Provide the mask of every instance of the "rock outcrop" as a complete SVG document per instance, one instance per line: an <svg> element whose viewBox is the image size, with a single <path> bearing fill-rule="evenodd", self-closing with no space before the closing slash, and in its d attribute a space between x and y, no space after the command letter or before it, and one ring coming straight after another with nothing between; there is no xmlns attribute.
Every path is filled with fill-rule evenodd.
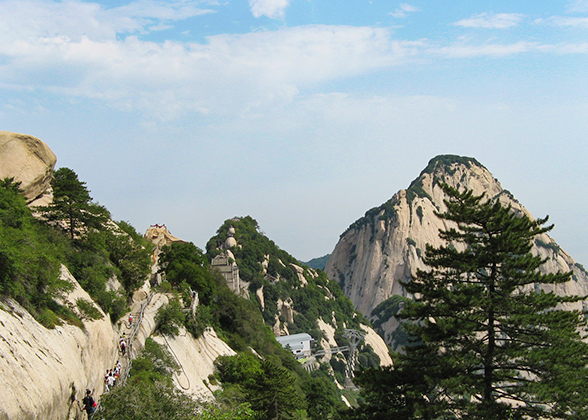
<svg viewBox="0 0 588 420"><path fill-rule="evenodd" d="M34 205L46 205L52 200L51 182L56 161L56 156L46 144L37 138L29 135L0 131L0 180L9 177L21 183L21 188L28 203Z"/></svg>
<svg viewBox="0 0 588 420"><path fill-rule="evenodd" d="M214 400L213 392L221 388L210 383L209 378L215 371L214 362L218 356L232 356L237 354L225 342L221 340L212 328L208 328L197 340L183 329L177 337L169 338L160 335L152 337L156 342L169 349L180 368L174 375L173 379L176 386L183 391L199 400Z"/></svg>
<svg viewBox="0 0 588 420"><path fill-rule="evenodd" d="M172 235L169 231L165 225L154 224L150 226L146 231L144 237L148 240L152 242L156 245L156 253L158 254L162 247L169 245L175 242L183 242L182 240Z"/></svg>
<svg viewBox="0 0 588 420"><path fill-rule="evenodd" d="M401 190L385 203L366 212L365 216L352 224L342 235L326 265L325 270L329 277L337 281L358 310L369 317L378 305L395 295L406 295L398 280L408 281L419 269L426 269L422 259L427 244L437 247L443 243L438 235L439 230L448 228L448 224L435 215L435 211L443 211L445 196L438 182L443 182L458 189L470 189L477 195L485 193L488 198L511 206L513 210L533 217L514 197L509 191L505 190L485 167L472 158L445 155L434 158L407 190ZM573 282L551 288L558 293L567 294L588 295L588 273L564 251L546 234L542 234L535 241L534 252L547 259L542 269L547 272L573 271ZM392 333L398 323L392 318L387 320L379 319L382 330L378 332L383 335L389 345L393 345Z"/></svg>

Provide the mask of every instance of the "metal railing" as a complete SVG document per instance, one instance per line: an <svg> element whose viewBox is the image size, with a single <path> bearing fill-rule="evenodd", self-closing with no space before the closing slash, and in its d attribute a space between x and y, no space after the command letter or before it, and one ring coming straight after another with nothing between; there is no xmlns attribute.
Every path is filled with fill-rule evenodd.
<svg viewBox="0 0 588 420"><path fill-rule="evenodd" d="M129 376L132 365L133 356L132 349L132 344L135 337L142 322L144 314L145 308L149 305L154 294L157 293L152 289L147 299L141 306L138 318L134 324L134 326L128 339L128 362L123 372L119 377L120 379L119 383L121 386L125 384Z"/></svg>

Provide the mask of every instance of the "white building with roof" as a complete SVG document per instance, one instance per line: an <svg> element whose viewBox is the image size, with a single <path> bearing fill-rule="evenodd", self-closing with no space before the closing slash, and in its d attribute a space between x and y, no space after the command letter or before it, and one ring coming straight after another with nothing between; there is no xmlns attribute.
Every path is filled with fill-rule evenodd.
<svg viewBox="0 0 588 420"><path fill-rule="evenodd" d="M288 335L284 336L276 337L276 340L281 344L283 348L290 350L296 358L307 357L311 355L311 345L314 340L309 334L305 333L300 333L298 334Z"/></svg>

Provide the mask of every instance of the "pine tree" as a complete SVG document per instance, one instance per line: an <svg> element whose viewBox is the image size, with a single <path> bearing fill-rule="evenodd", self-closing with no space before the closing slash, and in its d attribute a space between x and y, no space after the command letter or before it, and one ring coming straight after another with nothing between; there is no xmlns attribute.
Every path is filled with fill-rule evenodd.
<svg viewBox="0 0 588 420"><path fill-rule="evenodd" d="M258 413L259 419L264 420L273 420L292 419L296 417L296 412L304 409L304 402L299 390L295 387L295 379L287 369L268 360L263 360L261 364L263 372L255 378L255 381L247 391L248 396L251 408Z"/></svg>
<svg viewBox="0 0 588 420"><path fill-rule="evenodd" d="M414 339L396 359L394 368L377 374L368 371L359 376L359 383L379 378L387 386L366 388L367 402L355 414L355 418L378 418L388 408L408 419L588 419L588 345L582 341L586 323L583 312L569 309L572 303L583 299L576 296L561 296L545 291L545 285L561 284L570 281L571 273L542 274L538 269L545 261L531 252L535 237L550 230L553 226L543 227L548 219L533 220L481 195L477 196L470 191L460 192L446 185L441 185L449 199L445 201L447 210L436 215L453 226L439 233L447 244L436 249L428 245L424 261L430 269L418 271L416 277L402 285L415 298L407 301L399 316L406 321L405 326ZM388 407L382 407L382 401L388 401Z"/></svg>
<svg viewBox="0 0 588 420"><path fill-rule="evenodd" d="M86 229L91 228L101 229L103 225L109 217L109 213L104 207L92 202L90 191L86 188L86 183L79 180L77 175L73 170L63 167L54 172L53 187L54 199L50 206L38 209L44 212L46 219L53 221L66 221L68 234L72 240L80 235L83 231L82 227Z"/></svg>

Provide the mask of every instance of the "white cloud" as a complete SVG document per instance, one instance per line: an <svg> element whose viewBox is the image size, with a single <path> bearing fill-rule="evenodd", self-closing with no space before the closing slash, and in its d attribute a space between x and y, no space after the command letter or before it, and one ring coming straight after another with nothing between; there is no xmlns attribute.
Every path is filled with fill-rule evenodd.
<svg viewBox="0 0 588 420"><path fill-rule="evenodd" d="M567 8L568 11L572 13L581 13L588 12L588 0L573 0L575 1L571 1Z"/></svg>
<svg viewBox="0 0 588 420"><path fill-rule="evenodd" d="M452 58L480 57L481 56L500 57L528 52L538 49L539 44L521 41L513 44L496 44L474 45L455 45L429 49L428 52Z"/></svg>
<svg viewBox="0 0 588 420"><path fill-rule="evenodd" d="M588 17L568 17L554 16L547 19L536 19L533 23L542 24L546 24L558 27L569 27L588 28Z"/></svg>
<svg viewBox="0 0 588 420"><path fill-rule="evenodd" d="M556 54L560 55L573 54L584 54L588 53L588 43L566 44L568 43L554 44L542 44L535 42L520 41L515 43L507 44L499 44L493 43L478 45L457 44L439 47L430 47L424 50L425 54L437 55L450 58L492 57L497 58L526 53L538 52L548 54Z"/></svg>
<svg viewBox="0 0 588 420"><path fill-rule="evenodd" d="M523 15L515 13L502 13L494 14L482 13L454 23L453 25L458 26L472 28L502 29L510 28L519 24L523 17Z"/></svg>
<svg viewBox="0 0 588 420"><path fill-rule="evenodd" d="M266 16L273 19L283 18L286 9L289 5L289 0L249 0L250 9L254 17L258 18L262 16Z"/></svg>
<svg viewBox="0 0 588 420"><path fill-rule="evenodd" d="M416 12L421 10L421 9L406 3L401 3L398 8L394 11L389 13L389 15L390 15L397 18L404 18L408 16L408 13L411 13Z"/></svg>
<svg viewBox="0 0 588 420"><path fill-rule="evenodd" d="M98 4L79 1L70 1L64 2L33 0L10 0L0 2L0 41L12 40L16 36L32 39L39 37L53 38L58 36L65 37L73 42L79 42L84 36L94 40L109 40L116 39L116 34L143 33L158 29L171 22L213 12L213 10L200 8L198 1L186 0L177 0L168 2L149 0L141 0L114 8L106 9Z"/></svg>
<svg viewBox="0 0 588 420"><path fill-rule="evenodd" d="M209 37L206 44L166 41L162 43L147 42L134 35L117 38L117 31L147 31L137 16L177 17L186 15L176 10L168 13L158 7L150 10L134 7L135 13L119 8L119 16L111 9L109 19L104 19L105 11L95 4L78 2L56 3L29 2L29 8L20 8L20 15L0 13L0 32L0 86L22 89L48 90L56 93L97 99L123 110L137 110L166 120L187 113L227 114L252 111L267 104L290 100L302 89L325 81L357 75L406 62L422 47L421 43L396 41L391 38L391 31L382 28L314 25L236 35L218 35ZM37 25L25 25L32 20Z"/></svg>
<svg viewBox="0 0 588 420"><path fill-rule="evenodd" d="M164 29L178 19L204 13L189 1L176 1L165 7L161 2L141 1L117 8L105 10L97 4L71 1L61 3L26 0L0 2L0 88L47 91L67 96L96 99L118 109L138 112L165 120L188 114L197 114L213 116L259 114L277 104L287 104L303 92L325 82L356 76L422 59L483 57L500 57L531 52L559 54L587 53L587 44L544 45L525 41L508 44L469 45L464 42L451 45L435 45L427 41L405 41L393 39L390 28L312 25L237 35L224 34L208 37L205 44L175 41L149 42L140 39L139 34L149 30ZM127 37L117 37L122 31Z"/></svg>

